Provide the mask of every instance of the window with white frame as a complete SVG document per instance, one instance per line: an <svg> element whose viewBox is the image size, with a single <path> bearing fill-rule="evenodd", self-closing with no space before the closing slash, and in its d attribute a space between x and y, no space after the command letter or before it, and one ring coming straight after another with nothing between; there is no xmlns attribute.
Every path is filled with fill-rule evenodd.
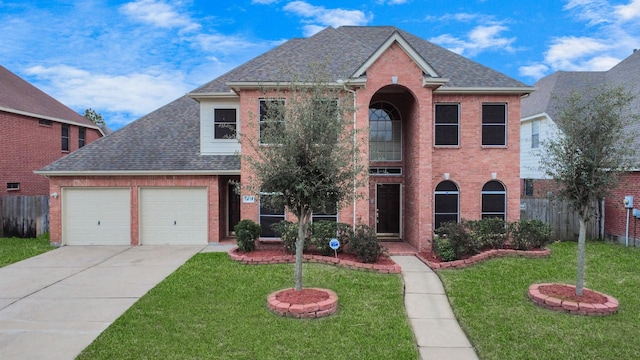
<svg viewBox="0 0 640 360"><path fill-rule="evenodd" d="M237 136L236 132L237 130L237 108L215 108L214 111L214 139L235 139Z"/></svg>
<svg viewBox="0 0 640 360"><path fill-rule="evenodd" d="M369 130L370 138L369 143L370 161L402 161L402 124L399 111L392 104L385 102L376 102L371 105L369 109Z"/></svg>
<svg viewBox="0 0 640 360"><path fill-rule="evenodd" d="M67 152L65 151L69 151L69 143L70 129L70 125L66 124L61 124L61 150Z"/></svg>
<svg viewBox="0 0 640 360"><path fill-rule="evenodd" d="M435 146L445 146L447 145L452 146L459 145L459 104L435 104Z"/></svg>
<svg viewBox="0 0 640 360"><path fill-rule="evenodd" d="M285 219L285 209L284 205L275 207L273 205L269 205L265 198L271 196L281 196L280 194L268 193L260 193L259 222L261 226L261 232L260 237L267 238L276 238L280 236L271 228L272 225L277 223Z"/></svg>
<svg viewBox="0 0 640 360"><path fill-rule="evenodd" d="M503 184L498 181L489 181L482 187L482 218L500 218L506 221L506 190Z"/></svg>
<svg viewBox="0 0 640 360"><path fill-rule="evenodd" d="M274 138L277 138L284 128L285 117L284 119L285 111L285 99L261 99L259 102L259 120L260 142L262 144L270 144L274 143Z"/></svg>
<svg viewBox="0 0 640 360"><path fill-rule="evenodd" d="M506 144L507 107L506 104L482 104L482 146L505 146Z"/></svg>
<svg viewBox="0 0 640 360"><path fill-rule="evenodd" d="M86 128L82 127L79 127L79 129L78 144L79 148L84 147L86 143Z"/></svg>
<svg viewBox="0 0 640 360"><path fill-rule="evenodd" d="M534 149L539 148L539 140L540 142L539 135L539 127L540 121L538 120L533 120L531 123L531 148Z"/></svg>
<svg viewBox="0 0 640 360"><path fill-rule="evenodd" d="M459 216L459 191L457 186L453 181L441 181L436 187L435 192L435 210L434 225L433 229L437 229L446 222L458 222Z"/></svg>
<svg viewBox="0 0 640 360"><path fill-rule="evenodd" d="M313 210L312 213L312 222L327 221L333 222L337 222L337 206L334 205L334 206L326 208L324 211L317 210Z"/></svg>

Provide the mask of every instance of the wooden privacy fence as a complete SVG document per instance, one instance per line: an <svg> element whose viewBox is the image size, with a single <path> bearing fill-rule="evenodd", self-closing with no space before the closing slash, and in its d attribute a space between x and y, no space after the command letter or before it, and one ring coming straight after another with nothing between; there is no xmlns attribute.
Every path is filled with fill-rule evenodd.
<svg viewBox="0 0 640 360"><path fill-rule="evenodd" d="M535 198L522 198L520 215L521 219L538 219L551 226L554 232L555 240L577 240L579 232L579 217L571 208L568 202L564 201ZM593 220L587 223L586 238L601 238L602 225L600 216L597 213Z"/></svg>
<svg viewBox="0 0 640 360"><path fill-rule="evenodd" d="M49 196L39 196L6 195L8 196L0 196L0 237L15 237L26 238L35 237L49 231Z"/></svg>

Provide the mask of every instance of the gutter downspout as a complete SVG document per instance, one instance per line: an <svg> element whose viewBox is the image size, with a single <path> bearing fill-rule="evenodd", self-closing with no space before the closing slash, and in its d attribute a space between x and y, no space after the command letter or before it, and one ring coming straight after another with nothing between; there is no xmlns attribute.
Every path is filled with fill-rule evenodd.
<svg viewBox="0 0 640 360"><path fill-rule="evenodd" d="M357 135L356 130L357 128L356 123L357 115L356 117L357 110L356 91L349 89L343 82L343 87L345 91L352 93L354 98L353 101L353 151L354 171L354 175L356 170L357 148ZM354 176L353 187L353 229L355 232L356 226L356 220L357 198L357 180Z"/></svg>

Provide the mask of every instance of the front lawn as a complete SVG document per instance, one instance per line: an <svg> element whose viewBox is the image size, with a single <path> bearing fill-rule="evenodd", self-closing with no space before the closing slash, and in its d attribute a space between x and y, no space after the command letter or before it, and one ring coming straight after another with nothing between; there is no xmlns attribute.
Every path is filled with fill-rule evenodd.
<svg viewBox="0 0 640 360"><path fill-rule="evenodd" d="M48 234L35 238L30 238L26 239L22 238L0 238L0 267L1 267L29 258L54 249L57 248L50 245Z"/></svg>
<svg viewBox="0 0 640 360"><path fill-rule="evenodd" d="M551 244L552 256L544 259L506 258L495 259L461 270L438 270L456 315L482 360L497 359L634 359L640 357L640 342L636 340L640 333L640 248L630 248L610 243L592 242L587 243L587 257L585 271L586 287L612 296L620 301L619 313L604 317L591 317L570 315L551 311L535 306L527 297L527 291L530 284L553 282L575 284L577 256L577 244L572 242Z"/></svg>
<svg viewBox="0 0 640 360"><path fill-rule="evenodd" d="M266 296L277 290L293 286L293 264L263 265L244 265L231 261L226 253L202 253L197 255L144 296L108 328L77 359L358 359L417 359L418 355L415 339L407 318L403 303L403 288L400 276L357 271L321 264L304 264L305 287L322 287L334 290L339 296L339 311L327 318L303 320L279 317L271 313L266 306Z"/></svg>

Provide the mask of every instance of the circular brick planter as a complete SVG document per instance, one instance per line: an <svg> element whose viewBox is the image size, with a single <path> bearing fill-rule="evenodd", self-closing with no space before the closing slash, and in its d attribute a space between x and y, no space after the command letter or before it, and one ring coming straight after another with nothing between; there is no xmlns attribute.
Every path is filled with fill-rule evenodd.
<svg viewBox="0 0 640 360"><path fill-rule="evenodd" d="M604 304L597 303L577 302L549 296L541 293L539 289L541 286L554 285L558 284L534 284L529 287L528 294L529 298L537 305L550 310L564 312L577 315L597 316L601 316L614 314L618 310L619 304L618 300L610 296L590 289L584 288L584 290L590 291L605 297L607 300ZM574 285L559 284L560 285L575 289Z"/></svg>
<svg viewBox="0 0 640 360"><path fill-rule="evenodd" d="M307 288L310 289L320 291L327 293L328 297L326 300L304 304L293 304L277 300L278 294L286 291L293 290L292 288L288 288L271 293L267 298L267 307L274 313L281 316L297 318L319 318L328 316L336 312L338 307L338 298L336 293L331 290L318 288Z"/></svg>

